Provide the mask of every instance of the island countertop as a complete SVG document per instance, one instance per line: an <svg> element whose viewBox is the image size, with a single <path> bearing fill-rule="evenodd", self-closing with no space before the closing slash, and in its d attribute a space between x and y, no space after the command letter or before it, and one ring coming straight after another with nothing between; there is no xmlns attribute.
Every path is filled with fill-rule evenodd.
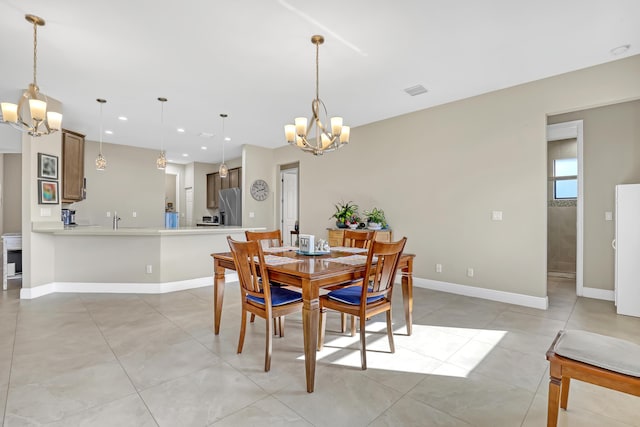
<svg viewBox="0 0 640 427"><path fill-rule="evenodd" d="M265 230L264 227L219 226L211 227L190 227L168 228L136 227L120 227L116 229L109 227L89 225L79 225L71 227L65 227L54 225L38 225L34 222L32 230L39 233L47 233L59 236L176 236L199 235L211 235L243 233L246 231L256 231Z"/></svg>

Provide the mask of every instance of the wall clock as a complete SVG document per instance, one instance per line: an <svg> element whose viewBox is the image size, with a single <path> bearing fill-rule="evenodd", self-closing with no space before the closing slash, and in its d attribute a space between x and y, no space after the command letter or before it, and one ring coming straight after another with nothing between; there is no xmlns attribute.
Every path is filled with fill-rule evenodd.
<svg viewBox="0 0 640 427"><path fill-rule="evenodd" d="M263 201L267 199L269 192L269 187L267 183L262 179L258 179L253 182L250 189L251 196L258 201Z"/></svg>

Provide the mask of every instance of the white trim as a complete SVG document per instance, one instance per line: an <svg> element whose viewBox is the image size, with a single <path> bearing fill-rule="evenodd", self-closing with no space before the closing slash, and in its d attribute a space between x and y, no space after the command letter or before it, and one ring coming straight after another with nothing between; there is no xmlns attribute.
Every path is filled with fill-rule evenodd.
<svg viewBox="0 0 640 427"><path fill-rule="evenodd" d="M583 287L583 297L603 300L610 301L614 301L615 295L613 290L607 290L587 287Z"/></svg>
<svg viewBox="0 0 640 427"><path fill-rule="evenodd" d="M547 143L553 141L564 139L575 138L577 142L578 176L577 175L578 187L578 193L576 215L576 296L586 296L584 293L584 145L583 120L577 120L547 126Z"/></svg>
<svg viewBox="0 0 640 427"><path fill-rule="evenodd" d="M521 294L457 284L453 283L432 280L428 279L414 278L414 286L434 290L484 299L512 304L545 310L548 308L548 297L537 297Z"/></svg>
<svg viewBox="0 0 640 427"><path fill-rule="evenodd" d="M20 299L32 299L54 293L118 293L159 294L203 287L212 286L214 279L210 276L199 278L179 281L159 283L97 283L93 282L89 283L77 282L54 282L31 288L21 288L20 295ZM225 273L225 283L238 281L237 273L233 272Z"/></svg>

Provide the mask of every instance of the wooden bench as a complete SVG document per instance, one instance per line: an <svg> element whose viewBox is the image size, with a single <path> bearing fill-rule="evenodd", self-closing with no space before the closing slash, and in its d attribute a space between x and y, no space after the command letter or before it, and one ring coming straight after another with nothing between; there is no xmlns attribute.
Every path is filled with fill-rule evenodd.
<svg viewBox="0 0 640 427"><path fill-rule="evenodd" d="M640 396L640 346L630 342L615 338L578 330L566 330L558 333L546 355L550 363L550 373L547 426L556 427L558 418L559 406L566 410L571 379L575 379L637 396Z"/></svg>

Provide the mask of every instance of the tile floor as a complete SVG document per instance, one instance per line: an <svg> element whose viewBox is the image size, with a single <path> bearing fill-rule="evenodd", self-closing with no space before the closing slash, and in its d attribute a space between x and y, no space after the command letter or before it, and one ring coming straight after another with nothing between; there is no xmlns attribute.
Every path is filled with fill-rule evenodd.
<svg viewBox="0 0 640 427"><path fill-rule="evenodd" d="M394 303L396 354L389 354L383 319L373 318L368 325L368 371L359 370L358 339L337 334L338 316L330 313L325 348L318 355L315 394L305 393L301 324L300 316L288 316L285 338L275 338L271 372L263 372L264 321L258 319L248 330L243 354L236 354L239 325L239 300L237 284L228 284L220 336L212 334L212 288L206 288L160 295L55 294L32 300L18 300L18 283L0 297L0 414L4 426L209 426L281 425L318 426L546 426L547 364L544 355L559 328L579 328L640 342L640 319L615 315L613 303L576 297L573 281L557 278L549 281L550 308L544 311L415 288L414 335L406 337L400 297ZM567 412L561 411L559 426L640 426L639 399L574 381Z"/></svg>

